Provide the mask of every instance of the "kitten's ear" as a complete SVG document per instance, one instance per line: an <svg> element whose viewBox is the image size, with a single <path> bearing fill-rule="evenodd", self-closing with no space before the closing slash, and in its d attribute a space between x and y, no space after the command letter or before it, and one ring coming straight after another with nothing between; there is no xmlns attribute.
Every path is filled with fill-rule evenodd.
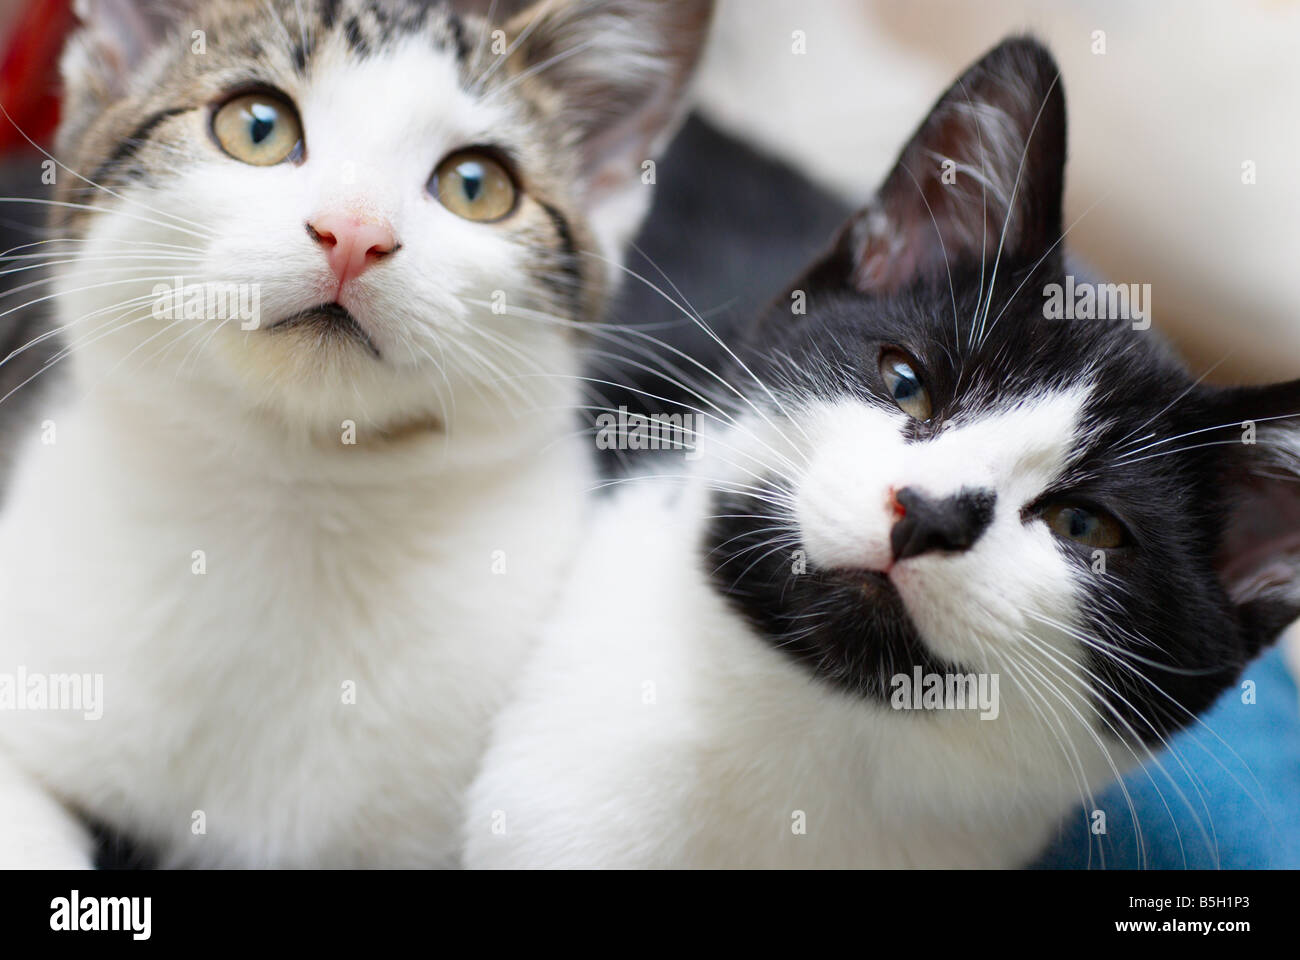
<svg viewBox="0 0 1300 960"><path fill-rule="evenodd" d="M1230 598L1236 604L1250 654L1274 640L1290 624L1300 617L1300 381L1270 386L1221 390L1213 409L1213 429L1184 441L1222 444L1226 516L1217 561L1218 571Z"/></svg>
<svg viewBox="0 0 1300 960"><path fill-rule="evenodd" d="M560 106L558 115L566 126L563 136L580 151L582 184L590 207L606 204L633 188L647 194L640 182L643 162L654 159L675 132L686 110L685 92L704 46L713 9L713 0L541 0L508 21L506 33L513 48L517 75L528 74L531 82L545 87Z"/></svg>
<svg viewBox="0 0 1300 960"><path fill-rule="evenodd" d="M862 292L892 292L927 276L943 276L947 264L994 262L1002 245L1001 259L1036 260L1059 240L1066 146L1066 108L1058 67L1048 51L1031 38L1007 39L971 67L943 95L909 141L872 203L849 222L835 247L834 268Z"/></svg>
<svg viewBox="0 0 1300 960"><path fill-rule="evenodd" d="M193 4L194 0L168 4L150 0L74 0L74 10L80 27L70 40L62 62L63 79L71 92L87 91L97 103L107 103L125 92L129 78L141 62L164 38L170 29Z"/></svg>

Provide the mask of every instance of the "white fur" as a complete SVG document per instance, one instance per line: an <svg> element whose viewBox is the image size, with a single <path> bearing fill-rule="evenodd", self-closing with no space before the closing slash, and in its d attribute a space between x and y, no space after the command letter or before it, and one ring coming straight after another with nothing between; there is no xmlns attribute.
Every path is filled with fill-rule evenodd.
<svg viewBox="0 0 1300 960"><path fill-rule="evenodd" d="M0 671L103 674L103 719L56 711L0 711L0 866L86 866L89 840L66 811L86 812L156 847L164 864L315 866L443 866L457 863L463 798L495 709L504 702L537 625L550 608L577 539L587 455L568 435L578 359L563 327L521 318L512 308L533 302L521 275L521 249L496 227L459 220L426 194L427 179L442 155L485 139L502 118L461 91L446 57L413 45L358 65L321 53L308 89L293 90L307 132L308 158L302 166L245 167L223 156L177 161L181 174L154 192L134 191L114 215L95 218L84 261L60 280L60 318L71 325L73 375L62 391L33 411L0 524ZM388 218L404 248L359 277L350 306L384 353L382 363L353 346L317 344L309 335L155 319L147 295L165 277L261 283L264 321L320 303L330 272L302 225L329 204L353 207ZM123 251L123 240L150 240L196 247L196 261L160 261L137 272L97 273L93 256ZM388 441L381 433L433 415L446 429ZM503 289L513 311L498 316L482 305ZM195 112L195 143L206 143L203 112ZM352 421L358 443L343 443Z"/></svg>
<svg viewBox="0 0 1300 960"><path fill-rule="evenodd" d="M604 506L563 602L512 703L498 719L482 771L471 790L466 859L469 866L736 867L1007 867L1029 861L1065 813L1127 762L1079 690L1041 666L1039 679L1019 665L1017 631L1029 632L1066 670L1082 651L1070 637L1025 615L1033 611L1068 625L1076 619L1073 573L1040 520L1023 520L1021 510L1065 467L1086 390L1035 398L971 423L952 425L931 442L904 444L900 417L850 401L777 416L750 416L705 444L697 475L682 490L668 480L642 479ZM999 497L992 526L967 554L915 556L892 573L925 643L967 670L1000 673L1001 713L996 721L963 711L903 712L828 688L750 629L710 581L700 542L708 487L769 471L789 477L811 563L856 560L869 567L880 557L888 485L914 484L939 496L965 485L993 485Z"/></svg>

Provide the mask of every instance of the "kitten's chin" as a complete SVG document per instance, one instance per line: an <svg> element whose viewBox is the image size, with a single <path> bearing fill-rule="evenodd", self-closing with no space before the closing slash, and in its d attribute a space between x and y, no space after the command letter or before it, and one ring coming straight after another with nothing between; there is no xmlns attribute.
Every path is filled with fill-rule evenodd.
<svg viewBox="0 0 1300 960"><path fill-rule="evenodd" d="M566 427L569 383L561 378L525 378L521 387L508 391L489 381L475 384L454 368L452 356L436 360L399 349L385 352L383 342L377 340L382 356L376 357L342 315L321 317L310 311L278 326L216 336L191 365L194 381L206 380L217 397L227 397L239 409L269 423L288 442L310 441L314 446L334 446L346 450L408 447L422 438L437 437L439 447L461 461L488 462L504 460L552 442Z"/></svg>
<svg viewBox="0 0 1300 960"><path fill-rule="evenodd" d="M435 370L382 362L355 335L334 326L317 327L316 319L304 318L277 330L259 330L214 340L203 362L209 381L241 407L282 428L286 434L363 447L386 437L399 438L442 431L447 419L437 390L441 383Z"/></svg>

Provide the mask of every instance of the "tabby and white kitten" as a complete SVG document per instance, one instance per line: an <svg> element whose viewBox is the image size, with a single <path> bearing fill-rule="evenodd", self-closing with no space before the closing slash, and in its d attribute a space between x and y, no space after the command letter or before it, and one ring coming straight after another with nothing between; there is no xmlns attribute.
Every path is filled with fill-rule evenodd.
<svg viewBox="0 0 1300 960"><path fill-rule="evenodd" d="M781 301L750 330L725 378L744 397L700 396L708 427L686 485L653 475L629 483L604 507L559 609L513 703L498 719L483 771L471 789L466 858L470 866L1005 867L1029 863L1070 809L1158 746L1231 684L1244 664L1300 612L1300 382L1241 390L1202 386L1146 331L1127 319L1045 319L1045 295L1069 270L1059 249L1067 114L1053 59L1031 39L1004 42L960 78L921 125L872 203L849 221L829 253L791 288L806 297L806 316ZM659 474L683 473L680 459Z"/></svg>
<svg viewBox="0 0 1300 960"><path fill-rule="evenodd" d="M599 315L624 246L648 203L641 168L670 135L710 17L707 0L548 0L497 23L498 4L413 3L408 0L238 0L185 4L103 0L80 4L83 25L63 59L67 93L58 169L56 303L71 375L26 418L19 461L0 521L0 695L8 680L11 709L0 709L0 865L87 865L92 841L78 814L134 838L163 865L449 865L457 863L464 793L499 707L573 556L589 474L589 450L570 436L579 354L575 323Z"/></svg>

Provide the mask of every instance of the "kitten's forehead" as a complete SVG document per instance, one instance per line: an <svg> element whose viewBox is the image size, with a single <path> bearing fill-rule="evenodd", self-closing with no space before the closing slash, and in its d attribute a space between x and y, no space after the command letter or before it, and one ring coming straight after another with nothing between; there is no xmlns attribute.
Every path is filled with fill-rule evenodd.
<svg viewBox="0 0 1300 960"><path fill-rule="evenodd" d="M1044 487L1060 477L1086 446L1091 429L1086 412L1095 387L1091 382L1085 381L1073 385L1048 388L1006 399L999 403L981 408L942 431L927 445L938 454L938 466L945 475L956 478L980 463L993 472L992 482L1030 481L1030 487Z"/></svg>
<svg viewBox="0 0 1300 960"><path fill-rule="evenodd" d="M350 51L359 57L381 55L392 46L414 36L424 37L435 47L452 52L459 59L465 60L471 53L466 19L444 0L268 0L221 0L200 6L195 12L199 23L209 22L216 28L230 31L229 40L280 42L292 51L294 62L300 65L310 61L318 41L333 36L343 37Z"/></svg>
<svg viewBox="0 0 1300 960"><path fill-rule="evenodd" d="M1152 328L1137 329L1131 321L1120 319L1051 319L1044 316L1042 290L1055 279L1051 273L1030 277L1012 296L989 303L973 297L963 300L920 300L900 322L879 330L884 339L894 335L913 346L951 405L949 413L958 422L1038 397L1082 390L1086 400L1079 412L1080 440L1094 440L1132 420L1147 421L1156 429L1178 426L1179 400L1193 383L1184 365ZM1016 286L1015 271L1006 284Z"/></svg>
<svg viewBox="0 0 1300 960"><path fill-rule="evenodd" d="M440 82L443 73L462 88L470 88L476 75L471 63L477 48L473 41L486 38L486 24L460 17L444 3L413 3L400 0L223 0L198 5L185 15L176 14L167 37L157 42L151 55L130 72L125 88L114 95L95 80L100 68L89 49L73 44L63 70L69 80L61 136L62 147L82 162L112 155L124 140L143 139L153 128L140 132L140 123L206 105L225 91L258 84L274 85L295 96L336 74L353 72L373 62L403 57L408 70L401 83L376 92L372 110L384 110L384 100L405 91L414 94Z"/></svg>
<svg viewBox="0 0 1300 960"><path fill-rule="evenodd" d="M420 189L445 151L475 144L496 145L516 158L537 195L546 197L571 220L575 217L567 184L573 181L576 159L555 136L555 121L529 98L530 83L520 82L516 67L492 52L491 23L471 13L461 15L444 2L417 3L406 0L228 0L199 6L190 18L176 18L171 36L130 74L128 88L105 102L103 90L87 80L97 73L75 44L64 67L70 81L59 151L92 182L131 192L139 182L148 187L177 176L214 157L201 131L207 111L235 91L266 86L284 91L302 114L308 154L315 160L314 175L370 184L382 193L402 178L402 189ZM87 213L72 209L62 214L71 225Z"/></svg>
<svg viewBox="0 0 1300 960"><path fill-rule="evenodd" d="M957 438L980 434L987 441L969 453L977 461L993 454L1014 458L1050 450L1041 460L1057 465L1051 471L1032 471L1040 495L1048 482L1067 485L1086 480L1093 489L1125 500L1151 465L1130 460L1131 446L1144 437L1177 435L1195 427L1200 414L1193 381L1180 361L1151 330L1136 330L1129 321L1048 319L1043 315L1042 288L1059 275L1054 269L1030 273L1031 264L1003 264L991 308L987 292L992 280L988 272L954 273L952 281L916 287L888 298L842 291L810 296L807 320L776 314L755 343L771 360L757 356L774 383L791 385L792 396L811 396L826 402L852 397L893 414L899 413L881 378L878 364L883 350L897 346L915 357L933 406L933 418L923 423L903 418L898 429L919 445L935 439L938 449L957 449ZM1165 472L1193 469L1189 461L1161 465Z"/></svg>
<svg viewBox="0 0 1300 960"><path fill-rule="evenodd" d="M442 62L454 81L468 88L471 80L471 60L482 45L471 41L486 40L486 26L467 22L443 2L412 3L401 0L275 0L228 2L200 8L198 23L209 24L204 51L185 70L199 82L216 76L226 83L225 71L261 70L272 74L264 79L295 88L324 81L334 74L378 61L404 59L411 72L397 89L422 90L441 80L428 74L433 64Z"/></svg>
<svg viewBox="0 0 1300 960"><path fill-rule="evenodd" d="M350 54L344 40L318 50L296 99L309 137L309 148L345 164L350 156L359 161L369 157L378 167L398 153L411 153L422 158L430 168L439 157L438 151L460 143L494 143L505 137L518 142L521 132L510 133L515 118L508 102L478 98L461 84L461 67L451 58L431 51L421 38L409 37L388 47L383 57L356 58ZM410 83L412 75L423 78L417 86Z"/></svg>

